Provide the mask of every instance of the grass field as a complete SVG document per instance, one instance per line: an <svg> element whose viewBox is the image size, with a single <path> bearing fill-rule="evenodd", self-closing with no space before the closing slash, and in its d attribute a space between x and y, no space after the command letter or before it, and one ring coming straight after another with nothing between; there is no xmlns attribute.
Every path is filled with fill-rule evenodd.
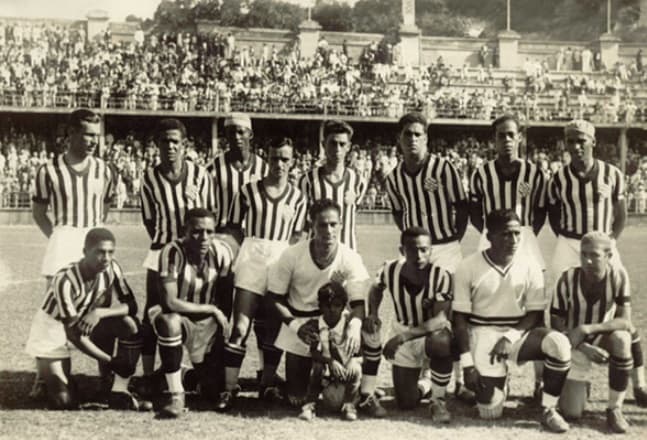
<svg viewBox="0 0 647 440"><path fill-rule="evenodd" d="M482 422L476 418L476 410L450 400L449 406L455 416L452 424L446 427L434 427L428 419L426 405L421 405L416 411L404 412L396 410L392 399L386 398L383 405L390 411L390 417L384 420L362 419L353 423L343 422L334 415L324 415L311 423L298 420L294 410L283 408L265 409L257 402L253 392L243 393L236 410L232 414L222 415L211 411L203 404L189 402L191 410L185 417L176 421L155 420L152 413L128 413L111 411L87 410L68 413L48 411L32 402L26 397L33 378L33 361L23 351L32 316L42 301L44 280L38 275L46 241L35 227L0 227L0 296L4 317L0 322L0 438L143 438L166 437L170 438L223 437L230 439L334 439L351 438L389 439L444 438L523 438L529 440L558 436L541 431L538 421L538 410L529 403L533 380L532 371L528 366L513 372L511 391L503 418L494 424ZM647 225L628 226L619 246L632 281L632 304L634 321L640 329L647 327L647 264L644 254L647 249ZM147 238L142 228L116 225L113 229L117 237L117 258L126 270L130 283L143 305L145 275L141 265L147 246ZM396 254L398 236L393 226L359 226L360 251L370 272L374 273L381 263ZM572 425L571 432L559 438L599 438L606 435L604 412L606 401L606 369L596 368L596 378L588 411L582 421ZM632 394L629 390L624 412L633 426L625 438L647 438L647 410L634 406ZM96 365L76 352L73 358L73 372L79 376L82 389L91 389L95 383ZM245 360L242 377L254 377L257 361L254 348ZM551 255L554 239L546 228L539 237L545 257ZM380 370L380 384L388 390L390 386L390 365L383 360ZM478 236L471 229L463 243L464 253L475 250ZM392 308L386 298L381 312L386 316L393 316ZM548 273L547 284L552 285L553 275Z"/></svg>

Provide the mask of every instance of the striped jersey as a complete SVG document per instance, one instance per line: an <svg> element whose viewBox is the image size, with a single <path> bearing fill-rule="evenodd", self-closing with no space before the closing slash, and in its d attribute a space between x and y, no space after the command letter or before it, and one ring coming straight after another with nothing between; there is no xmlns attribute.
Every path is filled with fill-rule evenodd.
<svg viewBox="0 0 647 440"><path fill-rule="evenodd" d="M79 262L71 263L57 272L48 287L46 292L45 299L41 308L49 315L55 319L61 321L72 318L80 318L96 308L105 307L110 307L114 299L121 303L130 303L135 301L132 291L126 281L122 270L118 263L113 260L107 270L100 273L90 282L84 282L79 266Z"/></svg>
<svg viewBox="0 0 647 440"><path fill-rule="evenodd" d="M583 271L581 267L573 267L563 272L557 283L551 305L551 313L565 319L566 328L570 330L584 324L597 324L607 322L615 317L616 307L630 304L630 284L627 272L623 267L609 264L607 268L607 272L604 278L594 286L586 288L589 295L585 295L582 283Z"/></svg>
<svg viewBox="0 0 647 440"><path fill-rule="evenodd" d="M520 218L522 226L533 226L534 212L535 207L543 208L545 204L545 189L546 183L543 173L536 165L526 161L520 161L520 169L511 176L505 176L498 168L497 163L493 160L485 163L475 170L470 179L470 203L482 204L482 214L484 219L492 211L500 209L513 209Z"/></svg>
<svg viewBox="0 0 647 440"><path fill-rule="evenodd" d="M517 254L509 265L503 268L495 264L489 257L486 250L472 254L461 261L454 275L454 297L451 310L469 315L468 321L474 325L515 326L529 311L543 311L545 307L544 279L541 268L534 262Z"/></svg>
<svg viewBox="0 0 647 440"><path fill-rule="evenodd" d="M414 175L409 174L405 169L404 162L400 162L392 172L387 176L386 187L393 212L402 212L403 225L404 229L414 226L422 227L431 233L432 244L438 244L447 243L458 239L453 216L453 204L466 200L465 192L458 172L450 162L443 158L429 155L420 170Z"/></svg>
<svg viewBox="0 0 647 440"><path fill-rule="evenodd" d="M253 153L250 162L244 170L239 170L226 160L228 156L226 153L216 157L212 163L208 165L207 170L212 179L212 185L214 189L215 199L216 219L216 226L225 225L228 220L228 212L235 195L243 185L249 182L259 180L267 175L268 169L267 163L263 159Z"/></svg>
<svg viewBox="0 0 647 440"><path fill-rule="evenodd" d="M561 209L560 227L559 234L571 238L579 239L585 234L592 231L600 231L608 234L612 233L612 225L614 218L613 205L625 197L625 186L623 173L616 167L603 161L596 159L589 176L581 177L568 166L564 167L555 173L549 183L547 195L549 204L558 204Z"/></svg>
<svg viewBox="0 0 647 440"><path fill-rule="evenodd" d="M451 274L446 270L438 266L430 264L425 269L426 275L425 284L417 291L411 291L407 286L402 270L406 263L406 259L400 258L385 263L378 273L377 280L378 287L388 289L395 309L397 321L402 325L416 327L421 325L432 317L434 302L452 301L453 290Z"/></svg>
<svg viewBox="0 0 647 440"><path fill-rule="evenodd" d="M167 178L163 173L159 165L148 169L144 174L140 191L142 216L144 222L152 222L154 226L151 249L160 249L166 244L182 236L183 234L184 218L187 211L194 208L205 208L213 212L213 195L211 182L205 168L186 160L181 177L174 181Z"/></svg>
<svg viewBox="0 0 647 440"><path fill-rule="evenodd" d="M229 212L229 223L243 226L246 237L254 237L262 239L281 241L288 241L294 232L303 231L306 215L306 200L300 190L288 183L280 196L274 198L268 194L263 180L246 183L235 196Z"/></svg>
<svg viewBox="0 0 647 440"><path fill-rule="evenodd" d="M345 168L343 177L337 182L333 182L327 174L324 166L320 166L310 171L302 176L299 185L303 193L307 196L309 204L317 200L326 198L334 201L341 207L341 211L342 228L340 237L340 241L353 249L357 249L356 228L356 210L367 188L366 183L353 168Z"/></svg>
<svg viewBox="0 0 647 440"><path fill-rule="evenodd" d="M188 260L183 238L169 243L162 248L159 259L159 274L164 283L170 280L177 283L177 289L178 299L197 304L216 304L217 294L216 288L218 279L229 274L235 257L234 252L228 244L218 239L213 239L202 267L198 268Z"/></svg>
<svg viewBox="0 0 647 440"><path fill-rule="evenodd" d="M54 226L69 226L81 228L87 228L99 226L103 223L104 211L104 203L109 203L114 196L116 180L113 171L103 160L89 156L87 168L81 172L76 171L66 163L64 153L41 165L37 172L33 187L32 200L37 203L50 204L54 219Z"/></svg>

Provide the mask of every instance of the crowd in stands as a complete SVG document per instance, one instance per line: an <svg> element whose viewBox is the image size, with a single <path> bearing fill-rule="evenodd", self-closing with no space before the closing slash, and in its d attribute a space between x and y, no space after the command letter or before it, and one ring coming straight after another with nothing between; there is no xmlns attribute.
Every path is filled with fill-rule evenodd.
<svg viewBox="0 0 647 440"><path fill-rule="evenodd" d="M42 106L118 108L133 110L152 110L293 113L396 117L412 109L422 110L431 118L492 119L494 115L509 111L529 120L562 120L583 116L596 122L647 121L647 101L640 93L647 90L647 74L640 51L631 65L602 66L598 51L563 49L549 60L526 60L520 72L499 71L496 53L488 52L487 46L479 50L479 66L451 66L441 58L422 68L400 67L401 49L399 44L370 43L357 59L351 59L346 43L339 49L333 48L322 38L316 55L309 59L300 56L297 45L279 48L270 42L255 51L251 45L240 44L232 34L136 34L133 43L114 43L108 31L103 38L87 41L84 29L58 25L9 23L0 25L0 105L21 107Z"/></svg>

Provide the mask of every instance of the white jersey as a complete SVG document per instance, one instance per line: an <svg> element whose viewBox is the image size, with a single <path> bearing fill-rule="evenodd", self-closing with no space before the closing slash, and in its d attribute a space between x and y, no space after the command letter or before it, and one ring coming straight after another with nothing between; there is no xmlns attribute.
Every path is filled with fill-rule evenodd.
<svg viewBox="0 0 647 440"><path fill-rule="evenodd" d="M286 249L281 255L278 262L270 268L268 283L268 291L280 295L287 295L287 301L295 316L300 312L308 314L318 311L317 291L324 285L332 280L341 281L348 292L350 302L365 300L368 285L369 275L360 255L346 245L339 243L337 253L332 263L326 268L319 268L312 259L310 248L311 240L306 240Z"/></svg>
<svg viewBox="0 0 647 440"><path fill-rule="evenodd" d="M515 326L529 311L543 311L546 304L543 273L536 263L518 254L507 267L502 268L494 264L485 251L475 253L462 260L454 275L454 298L451 310L462 313L469 314L469 322L474 325Z"/></svg>

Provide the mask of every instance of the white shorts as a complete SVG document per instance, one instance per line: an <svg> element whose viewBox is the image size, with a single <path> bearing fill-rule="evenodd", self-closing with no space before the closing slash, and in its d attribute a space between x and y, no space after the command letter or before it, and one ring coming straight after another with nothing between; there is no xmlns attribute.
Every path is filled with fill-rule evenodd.
<svg viewBox="0 0 647 440"><path fill-rule="evenodd" d="M54 276L60 269L73 262L79 261L83 256L83 250L86 233L93 228L79 228L68 226L56 226L48 240L45 254L41 268L41 274L45 276Z"/></svg>
<svg viewBox="0 0 647 440"><path fill-rule="evenodd" d="M151 270L155 272L159 272L159 256L161 252L161 249L153 250L154 249L149 249L142 265L145 268Z"/></svg>
<svg viewBox="0 0 647 440"><path fill-rule="evenodd" d="M508 368L512 365L518 365L518 354L529 333L527 331L518 341L512 341L512 347L511 352L507 361L498 361L490 362L491 358L490 353L498 341L510 327L482 326L470 326L470 340L471 350L475 366L480 375L488 377L506 377L508 373Z"/></svg>
<svg viewBox="0 0 647 440"><path fill-rule="evenodd" d="M546 265L540 249L538 240L533 231L532 227L528 226L524 226L522 229L521 240L518 252L521 253L524 257L529 258L537 262L537 263L542 270L546 270ZM482 251L490 247L490 243L486 236L488 230L484 229L479 241L478 250Z"/></svg>
<svg viewBox="0 0 647 440"><path fill-rule="evenodd" d="M183 329L186 334L186 339L182 342L192 363L202 363L206 354L211 348L214 342L214 337L218 329L218 324L215 318L211 317L197 321L194 321L185 316L181 316ZM163 312L160 305L155 305L149 309L148 314L150 321L154 323L156 317ZM153 324L153 326L157 335L157 330Z"/></svg>
<svg viewBox="0 0 647 440"><path fill-rule="evenodd" d="M430 260L431 263L436 264L452 273L454 273L458 265L462 259L462 253L459 241L457 240L452 242L443 244L432 244Z"/></svg>
<svg viewBox="0 0 647 440"><path fill-rule="evenodd" d="M275 347L286 352L300 356L310 358L311 356L310 347L298 337L297 333L283 323L282 324L279 333L274 343ZM300 317L295 319L301 326L314 317Z"/></svg>
<svg viewBox="0 0 647 440"><path fill-rule="evenodd" d="M580 254L580 247L581 241L577 239L569 238L562 235L558 236L553 255L552 264L551 268L555 276L555 279L558 279L564 271L571 267L581 265ZM617 249L615 240L612 240L612 256L610 262L616 266L623 266Z"/></svg>
<svg viewBox="0 0 647 440"><path fill-rule="evenodd" d="M36 313L33 319L25 349L26 353L37 358L44 358L59 359L70 358L71 350L74 346L68 342L63 323L55 319L46 313L40 308Z"/></svg>
<svg viewBox="0 0 647 440"><path fill-rule="evenodd" d="M425 338L423 337L412 340L406 342L399 347L395 354L395 358L391 360L392 364L399 367L410 368L423 368L429 365L429 359L426 354L425 347ZM394 320L393 319L391 330L389 334L389 339L406 331L408 327L401 324Z"/></svg>
<svg viewBox="0 0 647 440"><path fill-rule="evenodd" d="M289 242L260 239L253 237L246 237L243 242L233 268L234 276L234 286L239 289L243 289L264 296L267 290L268 274L270 265L277 261L284 250L289 246Z"/></svg>

